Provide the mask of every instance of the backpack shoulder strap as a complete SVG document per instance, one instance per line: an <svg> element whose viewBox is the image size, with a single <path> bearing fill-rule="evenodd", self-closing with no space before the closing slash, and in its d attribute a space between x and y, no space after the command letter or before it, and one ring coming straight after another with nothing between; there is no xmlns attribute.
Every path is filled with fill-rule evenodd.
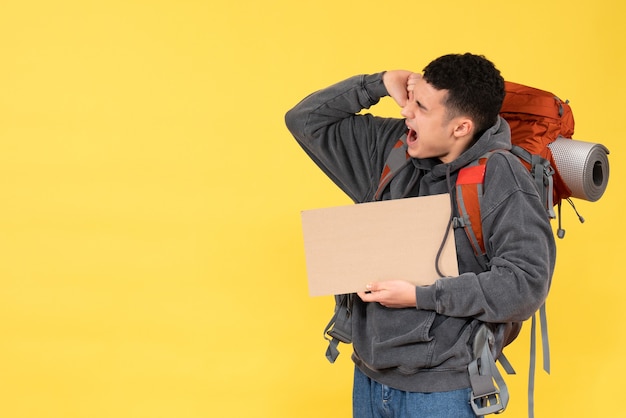
<svg viewBox="0 0 626 418"><path fill-rule="evenodd" d="M411 158L407 152L406 133L398 140L392 149L386 160L385 165L382 171L380 181L374 197L374 200L378 201L382 199L383 192L395 175L405 167L406 167Z"/></svg>
<svg viewBox="0 0 626 418"><path fill-rule="evenodd" d="M538 154L532 154L527 150L514 144L510 152L515 155L525 164L531 175L540 198L550 218L552 219L556 218L554 210L554 176L556 172L549 161Z"/></svg>
<svg viewBox="0 0 626 418"><path fill-rule="evenodd" d="M479 262L485 270L489 265L485 247L482 230L481 213L480 209L483 193L483 187L487 161L492 152L488 152L473 163L459 170L456 183L456 199L459 216L453 219L453 224L454 228L463 227L472 246L475 254Z"/></svg>

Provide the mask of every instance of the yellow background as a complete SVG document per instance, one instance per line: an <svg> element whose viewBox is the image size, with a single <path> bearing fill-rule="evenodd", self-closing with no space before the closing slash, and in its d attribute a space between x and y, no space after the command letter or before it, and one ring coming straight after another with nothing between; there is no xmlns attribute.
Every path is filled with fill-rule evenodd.
<svg viewBox="0 0 626 418"><path fill-rule="evenodd" d="M251 1L27 0L1 3L0 13L0 417L185 418L206 417L350 417L351 365L347 346L335 366L325 362L322 332L333 306L332 299L308 297L300 225L300 210L349 202L309 161L284 128L283 114L306 94L351 75L401 67L419 71L432 59L445 53L471 51L492 58L507 79L550 90L571 102L577 121L575 139L604 143L611 151L611 183L599 203L576 202L587 222L581 226L568 206L563 209L567 237L559 243L558 266L548 304L552 354L552 375L537 371L536 417L624 416L622 378L626 372L623 254L624 223L624 142L625 6L620 0L503 2L499 1ZM506 417L525 417L529 326L507 352L519 374L507 379L513 395ZM379 114L397 115L398 110L388 101L379 105Z"/></svg>

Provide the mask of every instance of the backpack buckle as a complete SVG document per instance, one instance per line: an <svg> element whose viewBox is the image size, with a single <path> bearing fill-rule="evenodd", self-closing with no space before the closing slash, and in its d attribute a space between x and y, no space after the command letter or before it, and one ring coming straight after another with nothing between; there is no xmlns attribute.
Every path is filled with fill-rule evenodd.
<svg viewBox="0 0 626 418"><path fill-rule="evenodd" d="M491 376L470 376L472 388L470 399L470 403L474 413L478 416L483 416L491 414L497 414L503 412L506 406L504 404L499 390L494 387ZM478 393L475 392L474 388L482 388L485 390Z"/></svg>
<svg viewBox="0 0 626 418"><path fill-rule="evenodd" d="M452 224L452 225L454 229L467 227L466 226L470 223L466 223L465 219L462 217L453 217Z"/></svg>
<svg viewBox="0 0 626 418"><path fill-rule="evenodd" d="M486 325L482 325L478 330L474 338L474 360L468 365L468 369L471 387L470 403L473 410L477 416L482 416L490 414L497 414L503 412L508 404L509 396L508 388L496 366L490 347L495 342L493 334Z"/></svg>

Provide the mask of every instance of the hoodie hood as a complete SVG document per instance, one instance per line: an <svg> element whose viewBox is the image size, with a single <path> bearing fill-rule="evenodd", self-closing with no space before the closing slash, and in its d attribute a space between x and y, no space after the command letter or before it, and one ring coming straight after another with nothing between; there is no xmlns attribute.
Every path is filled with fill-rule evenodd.
<svg viewBox="0 0 626 418"><path fill-rule="evenodd" d="M431 175L435 178L445 177L447 172L453 173L476 160L486 153L495 150L510 150L512 146L510 128L508 124L503 118L499 116L497 121L493 126L483 133L479 139L468 149L452 162L446 164L440 163L432 166Z"/></svg>

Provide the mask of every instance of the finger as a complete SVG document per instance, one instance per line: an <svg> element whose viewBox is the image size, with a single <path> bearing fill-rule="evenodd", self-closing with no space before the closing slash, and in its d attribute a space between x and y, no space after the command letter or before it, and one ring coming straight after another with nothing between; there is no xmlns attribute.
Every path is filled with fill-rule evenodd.
<svg viewBox="0 0 626 418"><path fill-rule="evenodd" d="M373 297L370 292L357 292L357 294L363 302L371 302L373 301Z"/></svg>
<svg viewBox="0 0 626 418"><path fill-rule="evenodd" d="M366 285L366 290L370 292L376 292L380 290L381 290L380 285L378 282L371 282Z"/></svg>
<svg viewBox="0 0 626 418"><path fill-rule="evenodd" d="M413 90L414 87L417 82L421 77L421 74L417 74L413 73L407 80L407 89L409 90Z"/></svg>

